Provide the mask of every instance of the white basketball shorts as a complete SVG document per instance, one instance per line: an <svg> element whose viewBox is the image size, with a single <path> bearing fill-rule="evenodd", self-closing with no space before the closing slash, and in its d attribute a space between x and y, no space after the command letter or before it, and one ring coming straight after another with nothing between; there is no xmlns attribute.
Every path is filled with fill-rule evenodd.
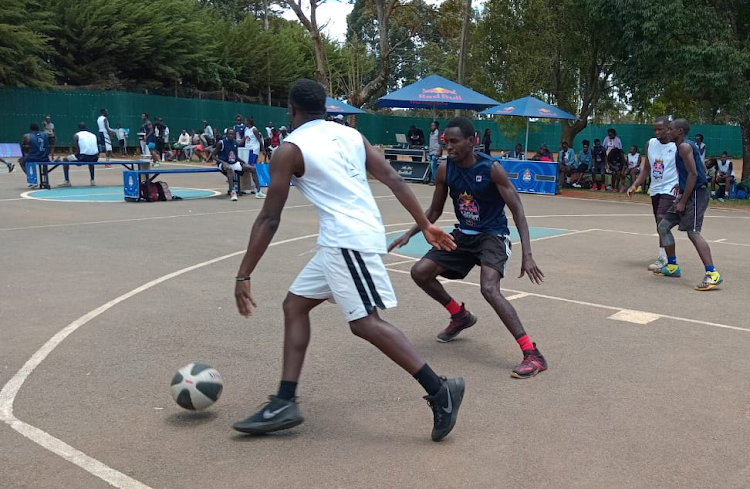
<svg viewBox="0 0 750 489"><path fill-rule="evenodd" d="M328 247L320 247L316 254L299 274L290 288L290 292L299 296L314 299L326 299L333 303L338 304L348 322L369 316L375 308L385 309L395 307L397 302L389 277L380 255L373 253L362 253L350 250Z"/></svg>

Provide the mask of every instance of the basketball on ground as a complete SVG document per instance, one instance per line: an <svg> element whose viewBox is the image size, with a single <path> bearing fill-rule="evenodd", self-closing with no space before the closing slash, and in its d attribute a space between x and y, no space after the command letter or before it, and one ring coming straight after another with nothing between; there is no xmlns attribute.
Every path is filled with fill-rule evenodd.
<svg viewBox="0 0 750 489"><path fill-rule="evenodd" d="M223 381L217 370L206 364L200 363L191 363L178 370L171 382L171 394L176 403L187 410L203 410L214 404L219 398L223 389Z"/></svg>

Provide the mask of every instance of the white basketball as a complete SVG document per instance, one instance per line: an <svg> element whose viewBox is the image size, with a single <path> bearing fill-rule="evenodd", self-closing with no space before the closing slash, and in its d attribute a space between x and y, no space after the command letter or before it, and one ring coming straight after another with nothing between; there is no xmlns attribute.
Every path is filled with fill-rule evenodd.
<svg viewBox="0 0 750 489"><path fill-rule="evenodd" d="M176 403L187 410L203 410L214 404L219 398L223 389L223 381L218 371L208 365L200 363L191 363L178 370L171 382L171 394Z"/></svg>

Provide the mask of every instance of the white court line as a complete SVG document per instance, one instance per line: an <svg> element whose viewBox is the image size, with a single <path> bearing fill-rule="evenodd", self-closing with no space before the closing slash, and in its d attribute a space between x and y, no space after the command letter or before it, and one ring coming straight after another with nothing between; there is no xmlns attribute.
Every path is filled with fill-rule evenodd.
<svg viewBox="0 0 750 489"><path fill-rule="evenodd" d="M658 234L648 233L642 233L626 231L603 229L592 229L592 231L597 231L611 233L639 236L654 237L658 237ZM730 242L726 241L726 238L715 240L705 240L709 243L712 243L729 245L733 246L750 247L750 244L744 243L740 243ZM675 239L682 241L689 241L689 239L681 236L676 236Z"/></svg>
<svg viewBox="0 0 750 489"><path fill-rule="evenodd" d="M117 488L124 489L150 489L149 487L110 467L63 442L42 430L20 420L14 416L13 407L16 396L29 376L61 342L81 327L123 301L166 281L197 269L243 254L242 250L190 266L155 279L116 298L80 317L61 330L43 345L5 385L0 392L0 419L23 436ZM271 243L270 247L315 237L316 233Z"/></svg>
<svg viewBox="0 0 750 489"><path fill-rule="evenodd" d="M628 311L632 313L638 313L652 315L661 318L720 328L746 332L750 332L750 328L745 328L706 321L680 317L646 311L639 311L628 308L611 306L603 304L594 303L535 293L510 289L501 288L502 291L518 294L525 294L524 297L533 297L552 300L618 312L623 311ZM453 280L449 282L480 287L479 283L472 282L464 280ZM410 272L402 270L386 267L387 270L398 273L405 274L410 274Z"/></svg>

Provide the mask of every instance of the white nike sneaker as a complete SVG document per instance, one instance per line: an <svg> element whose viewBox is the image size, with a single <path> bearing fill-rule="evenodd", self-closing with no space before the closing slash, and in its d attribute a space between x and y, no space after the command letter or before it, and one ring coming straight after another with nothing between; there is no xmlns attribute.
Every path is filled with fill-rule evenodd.
<svg viewBox="0 0 750 489"><path fill-rule="evenodd" d="M232 428L237 431L249 434L261 434L278 431L291 428L297 426L305 420L299 413L295 399L289 400L281 399L275 396L270 396L269 401L257 412L244 420L234 423Z"/></svg>
<svg viewBox="0 0 750 489"><path fill-rule="evenodd" d="M237 201L238 199L237 193L234 191L232 191L230 195L231 195L231 201Z"/></svg>
<svg viewBox="0 0 750 489"><path fill-rule="evenodd" d="M665 257L660 256L655 260L656 261L648 266L648 270L653 272L659 270L660 270L668 264L668 260Z"/></svg>

